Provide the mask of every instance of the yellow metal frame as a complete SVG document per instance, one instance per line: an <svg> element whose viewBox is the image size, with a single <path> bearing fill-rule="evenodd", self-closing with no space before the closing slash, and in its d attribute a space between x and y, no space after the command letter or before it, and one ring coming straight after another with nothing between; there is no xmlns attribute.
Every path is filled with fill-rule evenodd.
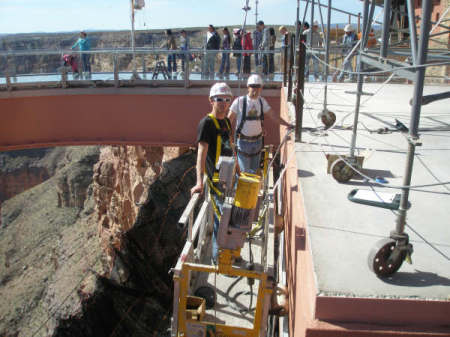
<svg viewBox="0 0 450 337"><path fill-rule="evenodd" d="M178 311L178 336L189 337L187 333L187 323L204 326L207 332L209 326L209 332L206 337L224 336L237 337L255 337L259 336L261 322L262 318L264 302L265 296L272 294L272 289L267 286L267 274L260 272L241 269L233 268L232 264L233 258L240 256L240 249L236 250L221 250L219 257L219 266L206 265L184 262L181 268L181 275L173 278L180 281L180 285ZM194 271L212 273L216 273L253 278L260 280L258 290L254 320L252 329L245 328L205 321L196 321L186 319L186 307L189 285L189 277L190 271ZM212 334L211 329L214 329L214 334Z"/></svg>

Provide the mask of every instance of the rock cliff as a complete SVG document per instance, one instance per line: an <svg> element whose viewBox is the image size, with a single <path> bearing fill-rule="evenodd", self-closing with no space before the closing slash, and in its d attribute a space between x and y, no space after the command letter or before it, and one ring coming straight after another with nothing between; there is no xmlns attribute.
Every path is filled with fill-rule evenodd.
<svg viewBox="0 0 450 337"><path fill-rule="evenodd" d="M189 199L189 190L195 180L195 157L193 153L173 148L116 146L100 148L96 147L61 148L41 154L31 162L42 162L44 158L57 158L47 180L5 201L2 210L3 224L0 228L0 302L0 336L146 336L163 334L169 325L172 300L172 282L168 271L174 264L184 241L184 234L177 228L177 221Z"/></svg>

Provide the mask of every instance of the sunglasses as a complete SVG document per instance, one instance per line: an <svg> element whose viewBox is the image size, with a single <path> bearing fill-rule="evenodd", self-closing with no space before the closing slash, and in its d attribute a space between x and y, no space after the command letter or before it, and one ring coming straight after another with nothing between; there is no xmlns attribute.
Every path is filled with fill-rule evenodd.
<svg viewBox="0 0 450 337"><path fill-rule="evenodd" d="M216 102L224 102L228 103L231 102L231 98L225 98L217 97L213 97L212 100Z"/></svg>
<svg viewBox="0 0 450 337"><path fill-rule="evenodd" d="M249 87L254 88L261 88L261 85L257 84L252 84L250 85L249 86Z"/></svg>

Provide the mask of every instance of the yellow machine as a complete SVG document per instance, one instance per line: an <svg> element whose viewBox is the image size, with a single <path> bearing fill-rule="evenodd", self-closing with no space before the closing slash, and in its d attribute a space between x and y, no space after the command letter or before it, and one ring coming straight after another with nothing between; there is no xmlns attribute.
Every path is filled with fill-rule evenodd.
<svg viewBox="0 0 450 337"><path fill-rule="evenodd" d="M252 229L252 224L258 220L258 210L263 194L261 189L264 185L260 176L246 173L242 173L234 183L235 171L229 166L234 164L233 160L223 160L219 175L220 179L229 189L223 205L217 240L219 251L218 265L212 265L199 263L203 256L195 254L206 237L204 226L210 225L211 215L208 216L209 202L205 201L201 208L190 232L192 236L188 240L174 270L174 305L172 327L172 337L179 337L183 336L190 337L234 336L238 337L249 336L266 336L268 316L273 285L273 260L264 255L267 251L267 242L274 239L269 230L269 223L265 221L263 237L261 245L261 264L248 263L243 267L237 267L232 264L241 257L241 251ZM213 279L214 296L218 292L225 292L216 282L216 278L224 275L236 277L233 286L240 279L246 278L248 284L252 285L257 282L258 287L255 293L255 306L235 315L241 314L247 321L252 317L253 321L251 326L243 326L222 321L214 315L217 309L214 302L214 313L207 314L207 298L195 296L192 286L195 282L194 277L201 274ZM267 171L268 154L264 154L263 174ZM231 308L221 306L219 310L231 312ZM254 262L250 242L250 261ZM192 222L192 216L186 213L185 218ZM235 297L243 292L237 292Z"/></svg>

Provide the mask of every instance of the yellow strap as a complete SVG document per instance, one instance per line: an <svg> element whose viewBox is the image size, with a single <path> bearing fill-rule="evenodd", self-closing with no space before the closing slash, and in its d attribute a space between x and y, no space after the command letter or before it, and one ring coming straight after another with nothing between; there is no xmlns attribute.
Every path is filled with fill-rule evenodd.
<svg viewBox="0 0 450 337"><path fill-rule="evenodd" d="M219 222L221 218L221 215L219 211L219 209L218 209L213 196L211 195L211 191L210 193L211 200L213 208L213 209L215 213L218 218Z"/></svg>
<svg viewBox="0 0 450 337"><path fill-rule="evenodd" d="M222 196L222 192L215 186L214 185L213 181L211 181L208 177L207 180L208 184L213 191L219 196ZM213 178L214 180L214 177Z"/></svg>
<svg viewBox="0 0 450 337"><path fill-rule="evenodd" d="M217 165L221 153L222 139L222 138L220 134L217 135L216 153L215 162L214 164ZM220 130L220 126L219 123L215 117L212 113L208 114L208 115L213 121L215 125L217 130ZM225 119L226 125L227 123L228 130L231 130L231 127L228 121Z"/></svg>
<svg viewBox="0 0 450 337"><path fill-rule="evenodd" d="M221 135L219 134L217 135L216 148L216 152L215 161L214 165L217 165L220 155L221 151L221 140L222 142ZM215 117L211 112L208 116L212 119L215 125L217 130L220 130L220 126L216 118Z"/></svg>

